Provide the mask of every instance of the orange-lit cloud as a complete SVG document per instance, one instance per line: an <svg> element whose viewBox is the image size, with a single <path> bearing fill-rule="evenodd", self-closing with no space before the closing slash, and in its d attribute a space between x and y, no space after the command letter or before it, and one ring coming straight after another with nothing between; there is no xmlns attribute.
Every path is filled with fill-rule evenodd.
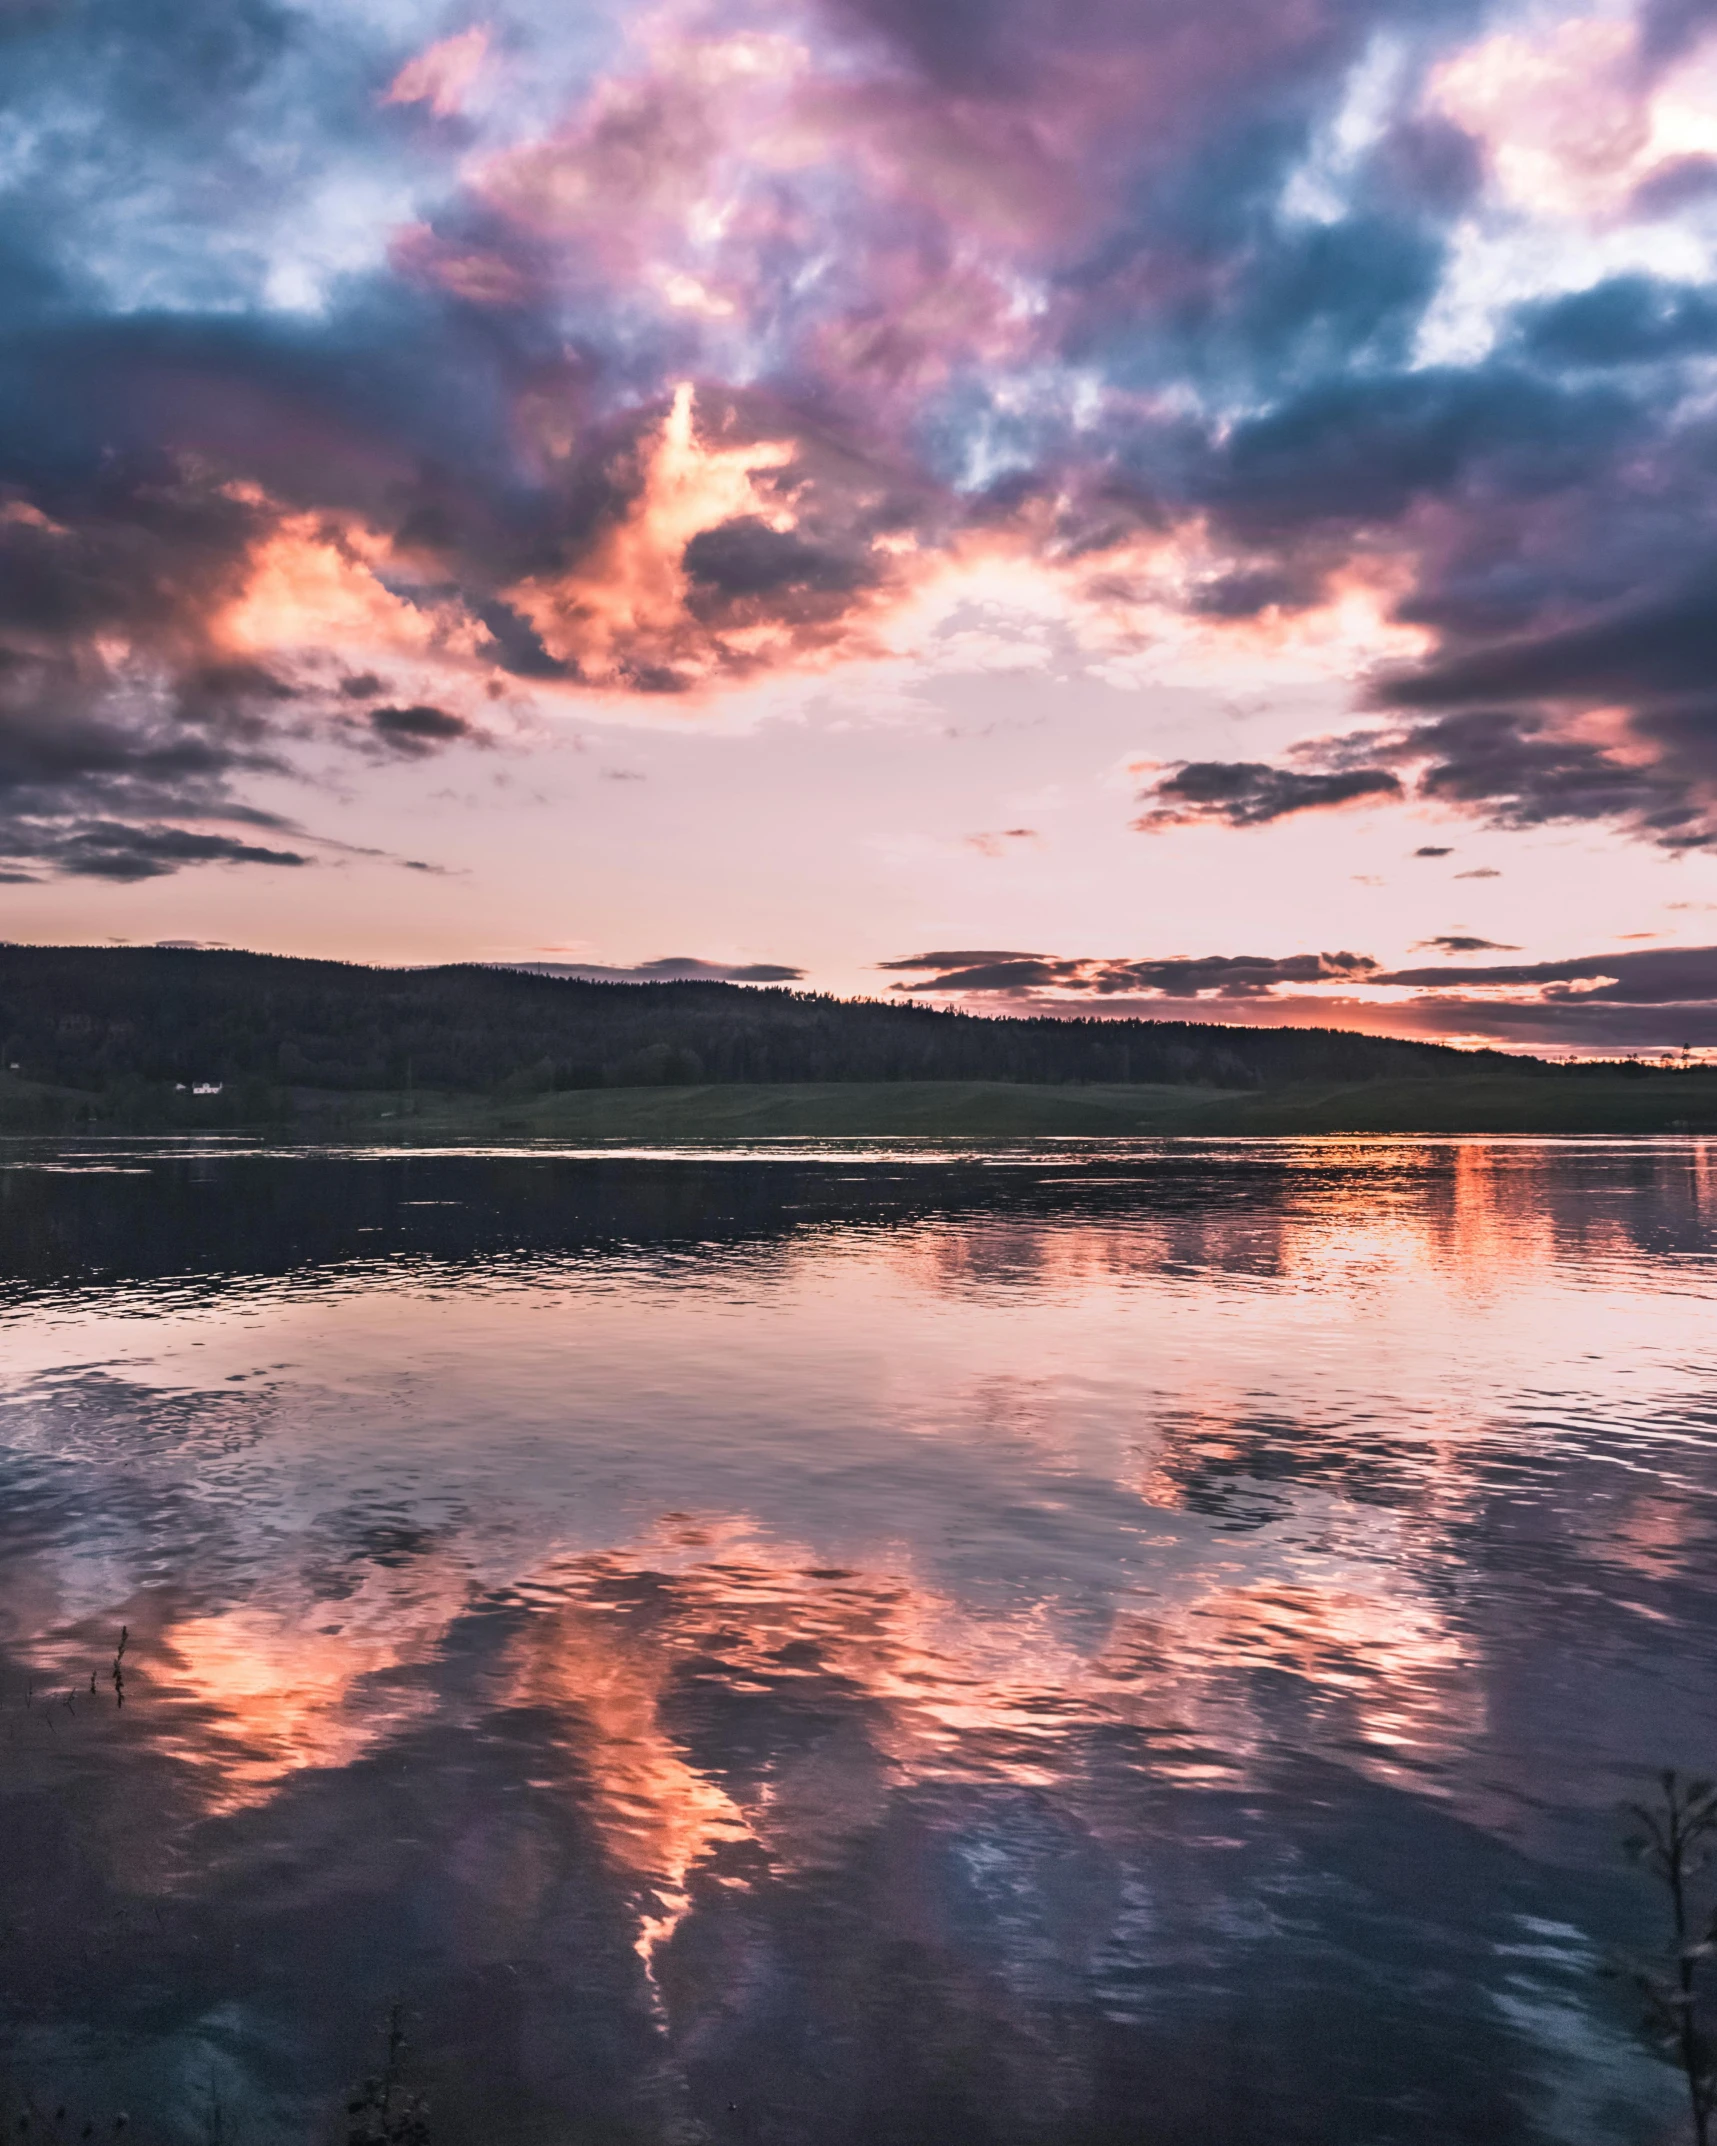
<svg viewBox="0 0 1717 2146"><path fill-rule="evenodd" d="M380 571L387 548L358 524L335 525L323 516L288 515L253 549L242 592L210 621L212 632L227 648L259 656L339 649L362 661L371 653L469 657L478 642L477 630L455 608L414 602L388 588Z"/></svg>
<svg viewBox="0 0 1717 2146"><path fill-rule="evenodd" d="M173 1716L185 1708L191 1716L182 1733L169 1727L165 1741L196 1768L209 1809L226 1812L260 1803L306 1769L346 1766L421 1716L434 1702L429 1690L390 1681L397 1673L429 1663L442 1637L470 1597L469 1581L452 1565L419 1560L399 1574L369 1566L356 1590L335 1599L246 1604L167 1622L152 1649L151 1696Z"/></svg>
<svg viewBox="0 0 1717 2146"><path fill-rule="evenodd" d="M640 487L627 512L563 575L532 577L507 589L508 602L531 624L544 647L588 684L606 688L678 691L775 667L826 660L834 651L862 646L862 623L850 617L850 591L831 604L819 600L817 555L799 539L800 517L793 486L779 481L796 457L792 441L763 439L728 445L699 431L695 389L682 382L658 431L642 443ZM760 557L777 603L766 608L747 604L743 566L731 599L723 603L719 556L700 591L695 544L723 539ZM795 606L783 601L794 590L803 597ZM796 584L794 558L806 561Z"/></svg>

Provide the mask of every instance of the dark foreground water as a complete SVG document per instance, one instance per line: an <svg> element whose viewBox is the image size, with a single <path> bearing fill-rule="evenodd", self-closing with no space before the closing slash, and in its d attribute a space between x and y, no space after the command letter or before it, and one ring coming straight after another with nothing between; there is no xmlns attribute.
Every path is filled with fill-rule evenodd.
<svg viewBox="0 0 1717 2146"><path fill-rule="evenodd" d="M323 2142L399 2003L437 2146L693 2141L868 2146L1639 2144L1679 2136L1677 2090L1605 1957L1653 1936L1658 1903L1621 1856L1615 1807L1655 1765L1717 1763L1717 1142L1048 1143L989 1152L843 1146L711 1156L265 1153L165 1145L5 1149L0 1187L0 2088L137 2141ZM109 1669L126 1625L122 1709Z"/></svg>

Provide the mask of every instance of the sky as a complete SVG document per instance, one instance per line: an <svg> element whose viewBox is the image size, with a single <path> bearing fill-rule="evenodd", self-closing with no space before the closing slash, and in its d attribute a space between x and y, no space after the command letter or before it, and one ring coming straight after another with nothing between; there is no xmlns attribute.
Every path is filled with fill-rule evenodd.
<svg viewBox="0 0 1717 2146"><path fill-rule="evenodd" d="M0 936L17 941L222 944L390 963L472 960L781 982L984 1009L1327 1024L1560 1054L1717 1046L1717 0L1543 6L1464 0L512 0L483 10L418 0L0 0Z"/></svg>

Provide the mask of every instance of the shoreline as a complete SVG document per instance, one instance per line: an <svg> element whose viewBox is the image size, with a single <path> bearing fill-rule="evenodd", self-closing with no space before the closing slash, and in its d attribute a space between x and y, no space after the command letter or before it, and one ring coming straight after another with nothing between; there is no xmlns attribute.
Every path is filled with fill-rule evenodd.
<svg viewBox="0 0 1717 2146"><path fill-rule="evenodd" d="M1304 1085L1261 1091L1166 1085L939 1082L731 1084L586 1088L521 1095L291 1089L264 1099L249 1095L189 1101L172 1093L101 1095L0 1081L0 1135L50 1137L256 1131L311 1141L395 1142L404 1147L464 1140L653 1141L676 1145L743 1139L845 1138L1262 1137L1377 1135L1717 1135L1717 1072L1612 1071L1497 1076Z"/></svg>

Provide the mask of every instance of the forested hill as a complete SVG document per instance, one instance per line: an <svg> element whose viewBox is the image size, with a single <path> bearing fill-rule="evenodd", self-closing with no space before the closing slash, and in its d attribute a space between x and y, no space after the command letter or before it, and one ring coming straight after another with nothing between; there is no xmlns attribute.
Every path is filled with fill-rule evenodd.
<svg viewBox="0 0 1717 2146"><path fill-rule="evenodd" d="M1230 1089L1473 1072L1473 1053L1334 1030L1240 1028L1176 1021L984 1018L900 1002L846 1001L799 991L702 982L619 984L567 980L474 965L399 970L235 952L0 945L0 1063L26 1080L100 1092L136 1084L254 1083L340 1090L424 1089L525 1094L560 1088L712 1083L957 1080L1203 1083Z"/></svg>

